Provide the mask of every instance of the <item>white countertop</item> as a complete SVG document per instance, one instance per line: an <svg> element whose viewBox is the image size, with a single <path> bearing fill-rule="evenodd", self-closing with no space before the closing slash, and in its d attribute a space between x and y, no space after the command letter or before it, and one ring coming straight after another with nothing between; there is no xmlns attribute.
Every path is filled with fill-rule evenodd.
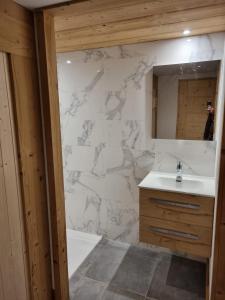
<svg viewBox="0 0 225 300"><path fill-rule="evenodd" d="M176 173L168 173L152 171L146 176L138 186L139 188L154 189L188 194L206 196L211 197L215 197L215 179L212 177L208 177L192 175L188 175L182 174L183 180L182 182L176 182Z"/></svg>

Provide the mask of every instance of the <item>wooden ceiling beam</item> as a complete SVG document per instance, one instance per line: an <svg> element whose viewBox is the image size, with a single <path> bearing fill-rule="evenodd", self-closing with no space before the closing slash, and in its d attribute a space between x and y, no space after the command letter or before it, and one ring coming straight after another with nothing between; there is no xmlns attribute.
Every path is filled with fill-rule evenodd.
<svg viewBox="0 0 225 300"><path fill-rule="evenodd" d="M88 26L81 28L60 31L56 33L56 42L57 52L65 52L85 49L114 46L117 45L153 41L163 39L182 37L182 31L187 28L191 28L193 35L225 31L225 3L222 4L198 8L187 9L182 11L178 11L166 13L161 13L145 17L136 18L92 26Z"/></svg>
<svg viewBox="0 0 225 300"><path fill-rule="evenodd" d="M225 16L225 5L216 5L218 6L200 8L164 14L159 14L151 16L140 18L132 19L124 21L102 24L94 26L89 26L81 28L75 30L73 29L56 32L56 36L57 40L76 39L83 37L92 37L97 35L99 36L107 34L121 33L127 31L142 29L150 29L156 25L157 30L161 30L161 26L165 25L174 24L182 22L191 22L195 20L201 20L210 18L214 17Z"/></svg>
<svg viewBox="0 0 225 300"><path fill-rule="evenodd" d="M182 37L181 33L184 28L188 26L190 22L183 22L175 24L167 25L167 24L160 27L160 31L155 27L144 29L140 29L132 31L126 32L122 32L118 34L112 34L93 36L92 38L88 37L84 37L79 39L71 39L61 40L57 39L56 42L57 52L68 52L81 50L115 46L153 41ZM216 17L205 20L207 25L203 25L202 20L193 21L192 23L193 27L192 32L192 36L197 35L208 33L213 33L223 31L225 31L225 20L224 16L220 18Z"/></svg>
<svg viewBox="0 0 225 300"><path fill-rule="evenodd" d="M215 32L220 32L225 30L224 22L225 18L225 0L145 0L87 0L75 2L55 8L48 9L48 13L54 15L55 22L56 44L57 52L63 52L102 47L106 47L119 45L182 37L182 31L187 28L191 28L191 35L205 34Z"/></svg>
<svg viewBox="0 0 225 300"><path fill-rule="evenodd" d="M82 0L78 1L74 0L76 1L72 1L60 6L51 8L51 6L48 10L48 14L49 13L57 17L73 16L77 16L88 13L91 13L105 9L109 10L115 7L121 7L131 5L137 3L137 0L122 0L124 1L118 0ZM139 0L140 3L144 3L149 2L149 0Z"/></svg>
<svg viewBox="0 0 225 300"><path fill-rule="evenodd" d="M60 31L80 28L88 26L93 26L101 24L106 24L112 22L117 22L130 19L134 19L149 16L178 11L182 11L190 9L195 9L207 7L212 6L213 2L213 6L225 3L225 0L191 0L187 1L181 0L159 1L150 1L142 0L136 1L126 0L121 2L115 1L114 6L107 4L109 5L102 5L97 11L96 7L91 9L81 10L79 14L79 8L74 13L72 8L76 5L70 6L71 10L70 13L63 16L55 16L55 30Z"/></svg>

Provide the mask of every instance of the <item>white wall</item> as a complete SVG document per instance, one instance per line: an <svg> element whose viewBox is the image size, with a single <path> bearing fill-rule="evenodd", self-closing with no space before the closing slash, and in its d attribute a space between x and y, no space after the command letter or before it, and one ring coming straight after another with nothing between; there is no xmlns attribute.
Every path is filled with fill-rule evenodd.
<svg viewBox="0 0 225 300"><path fill-rule="evenodd" d="M151 111L149 77L152 72L153 65L173 64L222 58L224 49L224 33L218 33L205 36L193 37L189 43L186 38L118 47L58 54L58 70L63 150L64 172L66 207L67 227L92 233L102 234L109 238L134 243L138 242L139 209L138 192L137 185L150 170L175 171L177 159L183 161L185 173L210 176L214 176L216 143L199 141L151 140ZM65 60L71 60L72 64L67 64Z"/></svg>
<svg viewBox="0 0 225 300"><path fill-rule="evenodd" d="M178 93L178 80L176 75L172 76L158 76L158 100L157 123L157 138L164 139L176 139L176 131L177 115Z"/></svg>

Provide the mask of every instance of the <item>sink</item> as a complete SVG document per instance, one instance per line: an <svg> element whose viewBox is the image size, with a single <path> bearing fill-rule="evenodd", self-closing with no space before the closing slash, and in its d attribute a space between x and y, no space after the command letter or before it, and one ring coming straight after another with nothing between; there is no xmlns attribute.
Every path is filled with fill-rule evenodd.
<svg viewBox="0 0 225 300"><path fill-rule="evenodd" d="M187 179L183 179L183 181L181 182L176 182L176 180L175 178L167 177L160 177L159 175L158 180L160 184L161 185L166 187L175 188L181 188L194 189L203 187L203 183L201 181L197 180Z"/></svg>
<svg viewBox="0 0 225 300"><path fill-rule="evenodd" d="M215 179L211 177L207 177L194 175L183 174L183 182L176 182L176 173L170 173L155 171L151 171L142 181L139 185L140 188L151 189L170 191L189 194L206 196L215 197Z"/></svg>

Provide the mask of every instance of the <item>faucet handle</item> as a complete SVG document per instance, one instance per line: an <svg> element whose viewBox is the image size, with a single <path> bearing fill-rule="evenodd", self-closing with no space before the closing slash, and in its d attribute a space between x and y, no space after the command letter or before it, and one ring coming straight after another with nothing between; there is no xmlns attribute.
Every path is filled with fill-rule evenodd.
<svg viewBox="0 0 225 300"><path fill-rule="evenodd" d="M180 160L177 164L177 170L181 170L182 168L182 164Z"/></svg>

